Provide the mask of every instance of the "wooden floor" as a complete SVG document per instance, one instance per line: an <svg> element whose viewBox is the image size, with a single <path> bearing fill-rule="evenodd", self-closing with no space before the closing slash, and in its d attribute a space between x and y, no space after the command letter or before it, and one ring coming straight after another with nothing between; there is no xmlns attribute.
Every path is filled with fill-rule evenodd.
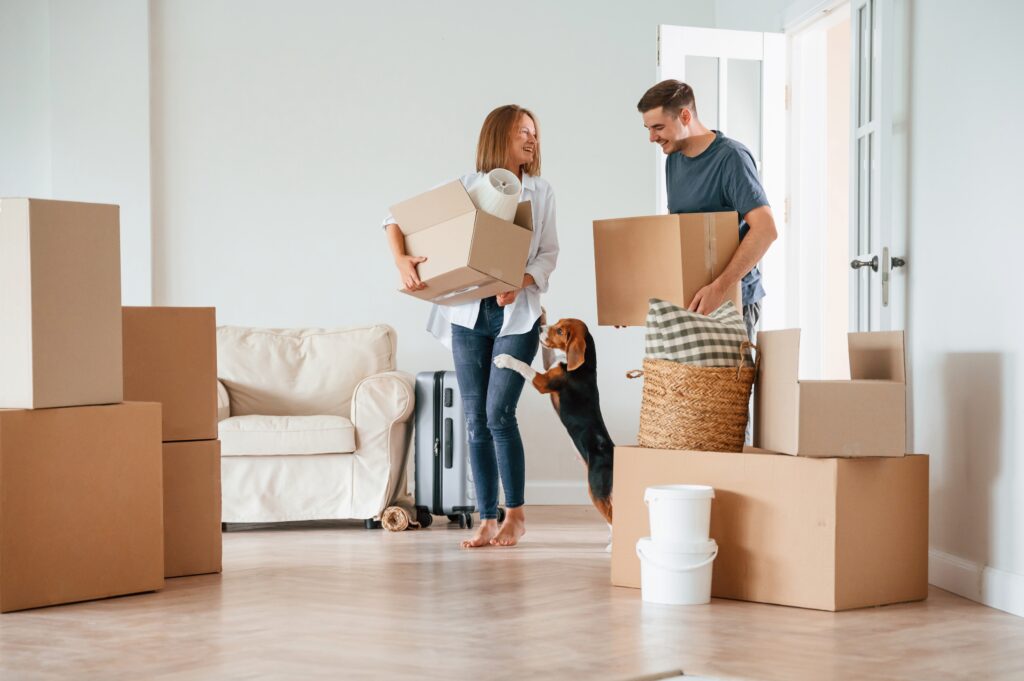
<svg viewBox="0 0 1024 681"><path fill-rule="evenodd" d="M585 507L529 508L528 535L516 549L461 550L457 543L468 531L438 523L428 530L394 534L364 530L359 523L338 523L231 531L224 536L224 575L171 579L163 592L0 615L0 679L510 679L630 679L675 669L704 678L777 680L886 679L1024 679L1024 619L984 607L933 588L927 602L836 614L722 600L703 606L658 606L642 603L639 591L608 586L609 556L604 550L608 530L593 510Z"/></svg>

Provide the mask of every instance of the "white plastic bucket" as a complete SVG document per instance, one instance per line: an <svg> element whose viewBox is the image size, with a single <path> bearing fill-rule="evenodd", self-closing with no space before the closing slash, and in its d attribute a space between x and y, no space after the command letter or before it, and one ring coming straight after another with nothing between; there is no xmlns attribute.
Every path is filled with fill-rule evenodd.
<svg viewBox="0 0 1024 681"><path fill-rule="evenodd" d="M646 487L644 499L649 508L651 539L658 544L675 544L708 541L709 535L711 500L714 496L714 488L704 485L688 485L681 484Z"/></svg>
<svg viewBox="0 0 1024 681"><path fill-rule="evenodd" d="M641 589L643 601L662 604L685 605L705 604L710 602L711 593L712 565L719 549L713 539L685 544L659 544L648 537L639 539L636 546L636 552L641 564Z"/></svg>

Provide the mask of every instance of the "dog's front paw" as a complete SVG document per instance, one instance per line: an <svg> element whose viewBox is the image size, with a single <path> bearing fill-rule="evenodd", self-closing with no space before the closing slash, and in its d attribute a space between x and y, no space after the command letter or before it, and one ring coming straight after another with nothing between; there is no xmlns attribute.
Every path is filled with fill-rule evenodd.
<svg viewBox="0 0 1024 681"><path fill-rule="evenodd" d="M494 358L493 363L498 368L510 369L514 368L515 358L507 354L500 354Z"/></svg>

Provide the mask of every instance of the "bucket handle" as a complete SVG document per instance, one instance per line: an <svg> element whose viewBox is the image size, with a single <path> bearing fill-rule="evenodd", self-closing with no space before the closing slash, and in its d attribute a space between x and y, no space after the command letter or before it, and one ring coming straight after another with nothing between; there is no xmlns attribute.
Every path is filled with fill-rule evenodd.
<svg viewBox="0 0 1024 681"><path fill-rule="evenodd" d="M647 561L652 565L660 569L677 572L686 572L698 569L706 566L713 562L717 556L719 549L717 544L710 557L698 564L693 565L680 568L664 566L658 563L642 552L639 546L636 547L637 556L643 561Z"/></svg>

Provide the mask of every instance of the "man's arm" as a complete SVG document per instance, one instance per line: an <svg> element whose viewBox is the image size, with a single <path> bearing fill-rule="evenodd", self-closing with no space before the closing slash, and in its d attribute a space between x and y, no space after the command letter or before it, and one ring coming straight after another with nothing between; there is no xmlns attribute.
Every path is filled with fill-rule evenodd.
<svg viewBox="0 0 1024 681"><path fill-rule="evenodd" d="M764 205L750 211L742 217L749 226L749 230L739 245L728 265L714 281L697 292L688 309L707 316L720 306L736 284L761 260L771 244L777 237L777 231L770 206Z"/></svg>

